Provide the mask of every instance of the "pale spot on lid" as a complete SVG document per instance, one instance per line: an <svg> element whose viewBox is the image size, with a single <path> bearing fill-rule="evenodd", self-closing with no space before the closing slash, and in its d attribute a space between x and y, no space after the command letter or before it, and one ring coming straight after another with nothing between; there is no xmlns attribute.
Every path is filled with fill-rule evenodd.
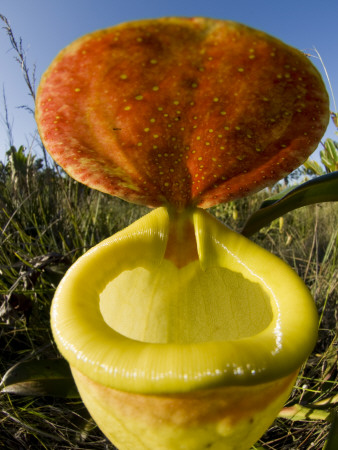
<svg viewBox="0 0 338 450"><path fill-rule="evenodd" d="M288 73L287 73L283 76L286 78L290 78L291 75Z"/></svg>
<svg viewBox="0 0 338 450"><path fill-rule="evenodd" d="M255 59L255 55L251 55L253 54L249 55L249 59Z"/></svg>
<svg viewBox="0 0 338 450"><path fill-rule="evenodd" d="M194 106L196 104L193 102L194 101L190 102L190 106Z"/></svg>
<svg viewBox="0 0 338 450"><path fill-rule="evenodd" d="M196 116L194 116L193 119L196 120L199 118Z"/></svg>
<svg viewBox="0 0 338 450"><path fill-rule="evenodd" d="M224 127L225 130L228 130L231 129L227 126Z"/></svg>
<svg viewBox="0 0 338 450"><path fill-rule="evenodd" d="M209 146L210 144L210 142L205 142L205 145Z"/></svg>
<svg viewBox="0 0 338 450"><path fill-rule="evenodd" d="M239 73L240 72L244 72L244 68L241 67L237 69Z"/></svg>
<svg viewBox="0 0 338 450"><path fill-rule="evenodd" d="M196 83L192 83L191 87L193 88L197 88L198 86L198 84Z"/></svg>
<svg viewBox="0 0 338 450"><path fill-rule="evenodd" d="M223 150L226 148L223 146L221 146L220 149Z"/></svg>
<svg viewBox="0 0 338 450"><path fill-rule="evenodd" d="M263 97L263 101L268 102L269 100L269 98L265 97Z"/></svg>
<svg viewBox="0 0 338 450"><path fill-rule="evenodd" d="M213 133L215 131L212 129L207 130L210 132L208 133Z"/></svg>
<svg viewBox="0 0 338 450"><path fill-rule="evenodd" d="M131 108L131 106L127 106L123 109L126 110L130 110Z"/></svg>
<svg viewBox="0 0 338 450"><path fill-rule="evenodd" d="M139 37L136 39L138 42L142 42L143 40L143 38Z"/></svg>
<svg viewBox="0 0 338 450"><path fill-rule="evenodd" d="M212 156L212 161L216 162L217 160L217 158L213 157Z"/></svg>
<svg viewBox="0 0 338 450"><path fill-rule="evenodd" d="M143 99L143 96L142 95L138 95L134 98L139 101Z"/></svg>
<svg viewBox="0 0 338 450"><path fill-rule="evenodd" d="M170 116L166 113L163 114L164 117L167 117Z"/></svg>
<svg viewBox="0 0 338 450"><path fill-rule="evenodd" d="M202 157L198 157L198 159L200 162L203 158Z"/></svg>
<svg viewBox="0 0 338 450"><path fill-rule="evenodd" d="M225 111L221 111L220 114L222 115L226 115L226 112Z"/></svg>
<svg viewBox="0 0 338 450"><path fill-rule="evenodd" d="M202 137L198 136L197 135L196 140L200 140L201 138Z"/></svg>
<svg viewBox="0 0 338 450"><path fill-rule="evenodd" d="M172 137L171 139L172 141L176 141L176 137Z"/></svg>
<svg viewBox="0 0 338 450"><path fill-rule="evenodd" d="M224 136L222 134L218 134L218 138L222 138Z"/></svg>
<svg viewBox="0 0 338 450"><path fill-rule="evenodd" d="M143 145L142 142L138 142L137 145L138 146L142 146Z"/></svg>
<svg viewBox="0 0 338 450"><path fill-rule="evenodd" d="M164 156L167 157L169 156L168 153L164 153Z"/></svg>
<svg viewBox="0 0 338 450"><path fill-rule="evenodd" d="M172 173L175 171L173 170L175 169L171 168L168 170Z"/></svg>
<svg viewBox="0 0 338 450"><path fill-rule="evenodd" d="M168 124L167 127L170 128L172 127L172 124Z"/></svg>
<svg viewBox="0 0 338 450"><path fill-rule="evenodd" d="M257 148L259 147L255 148L255 149L257 152L261 152L261 148Z"/></svg>
<svg viewBox="0 0 338 450"><path fill-rule="evenodd" d="M177 106L178 104L179 106L179 102L180 101L177 100L173 101L173 104Z"/></svg>
<svg viewBox="0 0 338 450"><path fill-rule="evenodd" d="M79 88L75 88L74 91L76 92L80 92L81 89Z"/></svg>
<svg viewBox="0 0 338 450"><path fill-rule="evenodd" d="M236 126L235 128L238 132L241 128L239 126Z"/></svg>
<svg viewBox="0 0 338 450"><path fill-rule="evenodd" d="M156 140L159 136L158 134L153 134L153 136Z"/></svg>
<svg viewBox="0 0 338 450"><path fill-rule="evenodd" d="M148 128L144 128L145 133L146 132L149 132L151 130Z"/></svg>
<svg viewBox="0 0 338 450"><path fill-rule="evenodd" d="M120 79L125 80L128 78L126 74L121 74L120 77Z"/></svg>
<svg viewBox="0 0 338 450"><path fill-rule="evenodd" d="M284 78L283 77L283 75L279 74L277 74L277 78L280 79Z"/></svg>
<svg viewBox="0 0 338 450"><path fill-rule="evenodd" d="M157 155L160 159L162 156L162 154L160 153Z"/></svg>
<svg viewBox="0 0 338 450"><path fill-rule="evenodd" d="M155 118L151 118L150 121L151 123L155 123L156 121L156 119Z"/></svg>
<svg viewBox="0 0 338 450"><path fill-rule="evenodd" d="M168 187L166 186L169 186L169 184L170 183L166 182L165 181L164 186Z"/></svg>
<svg viewBox="0 0 338 450"><path fill-rule="evenodd" d="M219 102L219 98L218 97L214 97L213 100L215 102Z"/></svg>
<svg viewBox="0 0 338 450"><path fill-rule="evenodd" d="M181 127L180 130L183 131L186 129L183 127Z"/></svg>
<svg viewBox="0 0 338 450"><path fill-rule="evenodd" d="M157 64L158 61L155 59L151 59L150 62L152 64Z"/></svg>
<svg viewBox="0 0 338 450"><path fill-rule="evenodd" d="M157 145L153 145L153 149L157 149L159 147Z"/></svg>
<svg viewBox="0 0 338 450"><path fill-rule="evenodd" d="M154 91L158 91L159 89L159 87L157 86L153 86L152 90Z"/></svg>
<svg viewBox="0 0 338 450"><path fill-rule="evenodd" d="M272 57L276 56L275 55L275 52L271 52L270 55Z"/></svg>
<svg viewBox="0 0 338 450"><path fill-rule="evenodd" d="M158 107L158 111L163 111L163 107Z"/></svg>

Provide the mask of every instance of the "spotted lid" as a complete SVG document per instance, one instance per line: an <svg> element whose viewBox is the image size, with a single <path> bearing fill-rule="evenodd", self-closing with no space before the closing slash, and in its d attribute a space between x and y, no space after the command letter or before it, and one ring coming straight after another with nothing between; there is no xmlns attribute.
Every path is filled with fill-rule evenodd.
<svg viewBox="0 0 338 450"><path fill-rule="evenodd" d="M203 18L165 18L126 23L82 37L61 51L43 76L37 94L37 121L42 140L53 158L75 179L94 188L133 202L154 206L170 204L180 209L193 204L204 208L249 194L274 183L300 165L315 149L326 128L329 118L328 97L320 75L306 56L269 35L237 23Z"/></svg>

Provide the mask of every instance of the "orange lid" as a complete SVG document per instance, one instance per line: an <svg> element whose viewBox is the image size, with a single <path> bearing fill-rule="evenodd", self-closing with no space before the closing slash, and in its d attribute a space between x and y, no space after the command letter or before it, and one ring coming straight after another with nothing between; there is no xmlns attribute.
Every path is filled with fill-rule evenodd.
<svg viewBox="0 0 338 450"><path fill-rule="evenodd" d="M237 23L203 18L165 18L126 23L82 37L64 49L53 62L42 78L37 97L37 121L42 140L53 158L75 179L89 186L132 202L153 206L170 204L179 209L190 205L204 208L250 194L274 183L299 166L316 149L329 121L328 97L321 76L305 55L271 36Z"/></svg>

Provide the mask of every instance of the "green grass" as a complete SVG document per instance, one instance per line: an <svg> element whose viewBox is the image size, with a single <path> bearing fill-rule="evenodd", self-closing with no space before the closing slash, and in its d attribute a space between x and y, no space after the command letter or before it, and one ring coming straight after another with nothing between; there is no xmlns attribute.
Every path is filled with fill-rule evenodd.
<svg viewBox="0 0 338 450"><path fill-rule="evenodd" d="M36 160L23 159L21 166L8 163L0 167L0 291L1 305L0 314L1 376L18 362L59 357L51 335L49 323L49 309L55 288L69 266L90 247L132 222L147 212L147 208L135 206L84 187L52 168L42 169ZM296 210L255 234L252 239L288 262L305 281L314 296L321 318L318 343L307 363L302 369L295 388L285 409L256 447L266 449L322 449L327 438L337 401L338 382L337 365L337 287L338 211L335 203L326 203ZM23 396L1 393L0 398L0 449L113 449L92 420L80 400L45 396ZM260 194L238 202L213 208L211 212L235 230L240 230L249 214L257 209L265 194ZM292 410L290 405L301 405ZM289 418L297 411L297 416Z"/></svg>

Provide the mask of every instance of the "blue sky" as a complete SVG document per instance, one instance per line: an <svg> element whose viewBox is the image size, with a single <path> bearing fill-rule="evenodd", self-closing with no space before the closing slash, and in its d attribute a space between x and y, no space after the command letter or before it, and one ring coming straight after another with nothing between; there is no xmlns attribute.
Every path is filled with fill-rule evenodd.
<svg viewBox="0 0 338 450"><path fill-rule="evenodd" d="M334 94L338 103L338 0L330 0L202 0L56 0L1 0L0 11L10 22L17 38L22 38L28 64L32 69L35 64L37 82L52 60L61 49L78 37L94 30L111 26L125 21L166 16L204 16L237 21L262 30L301 50L314 54L314 47L318 50L329 74ZM10 121L13 125L14 144L18 147L22 144L29 147L32 143L36 127L33 117L24 109L18 109L20 105L34 106L22 77L19 66L14 59L15 55L11 48L8 38L4 30L0 29L0 87L5 91ZM8 137L3 123L4 113L4 104L1 91L0 98L0 159L4 160L5 152L8 148ZM335 128L330 124L325 137L335 138ZM312 58L313 62L321 72L328 87L323 69L318 59ZM334 105L331 97L331 109L334 110ZM35 152L39 153L39 149L35 145Z"/></svg>

